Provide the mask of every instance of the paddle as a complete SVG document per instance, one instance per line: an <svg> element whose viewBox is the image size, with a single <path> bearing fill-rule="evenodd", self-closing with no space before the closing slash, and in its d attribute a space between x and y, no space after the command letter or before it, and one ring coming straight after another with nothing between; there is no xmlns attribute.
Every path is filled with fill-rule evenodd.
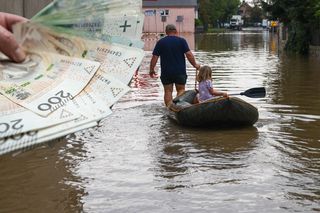
<svg viewBox="0 0 320 213"><path fill-rule="evenodd" d="M265 97L266 93L266 91L264 87L258 87L256 88L252 88L240 93L236 94L229 94L229 96L238 95L242 95L252 98L261 98Z"/></svg>

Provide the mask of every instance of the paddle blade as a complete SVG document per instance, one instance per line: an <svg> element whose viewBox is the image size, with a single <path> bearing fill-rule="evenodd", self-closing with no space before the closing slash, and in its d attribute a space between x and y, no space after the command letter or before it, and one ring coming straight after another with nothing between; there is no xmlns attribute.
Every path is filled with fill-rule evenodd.
<svg viewBox="0 0 320 213"><path fill-rule="evenodd" d="M256 88L253 88L249 89L244 92L240 93L240 95L242 95L253 98L262 98L266 96L266 91L264 87L260 87Z"/></svg>

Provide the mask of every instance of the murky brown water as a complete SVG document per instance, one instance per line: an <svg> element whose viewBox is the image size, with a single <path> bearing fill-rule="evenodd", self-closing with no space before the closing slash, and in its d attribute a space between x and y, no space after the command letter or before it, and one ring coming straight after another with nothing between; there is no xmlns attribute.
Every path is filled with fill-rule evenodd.
<svg viewBox="0 0 320 213"><path fill-rule="evenodd" d="M267 97L262 99L242 98L256 106L260 113L260 118L254 127L229 130L208 130L184 128L167 119L162 101L163 90L159 79L151 79L147 76L150 57L149 50L139 73L132 83L132 91L114 106L114 113L100 123L98 127L71 135L65 139L39 147L23 153L17 152L0 157L0 212L245 212L320 212L320 66L320 59L291 56L280 54L277 48L277 38L265 32L243 31L231 34L209 35L197 35L194 44L196 58L203 64L211 65L214 70L213 78L217 88L230 92L240 92L252 87L265 86L267 90ZM194 69L189 68L188 89L194 89Z"/></svg>

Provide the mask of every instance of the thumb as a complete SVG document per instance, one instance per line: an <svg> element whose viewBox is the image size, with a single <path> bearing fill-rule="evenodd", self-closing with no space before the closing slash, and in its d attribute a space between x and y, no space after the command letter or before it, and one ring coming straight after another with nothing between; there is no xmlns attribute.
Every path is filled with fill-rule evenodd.
<svg viewBox="0 0 320 213"><path fill-rule="evenodd" d="M21 62L25 59L26 55L20 46L17 42L12 33L6 29L4 27L0 26L0 52L2 52L11 59L16 62Z"/></svg>

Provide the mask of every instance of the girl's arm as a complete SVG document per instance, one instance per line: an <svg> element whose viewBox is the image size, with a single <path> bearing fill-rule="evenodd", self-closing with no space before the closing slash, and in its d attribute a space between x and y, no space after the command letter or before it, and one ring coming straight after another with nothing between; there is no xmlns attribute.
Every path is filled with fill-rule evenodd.
<svg viewBox="0 0 320 213"><path fill-rule="evenodd" d="M221 92L216 90L212 88L209 88L210 95L211 94L215 96L221 96L228 97L228 94L225 92Z"/></svg>

